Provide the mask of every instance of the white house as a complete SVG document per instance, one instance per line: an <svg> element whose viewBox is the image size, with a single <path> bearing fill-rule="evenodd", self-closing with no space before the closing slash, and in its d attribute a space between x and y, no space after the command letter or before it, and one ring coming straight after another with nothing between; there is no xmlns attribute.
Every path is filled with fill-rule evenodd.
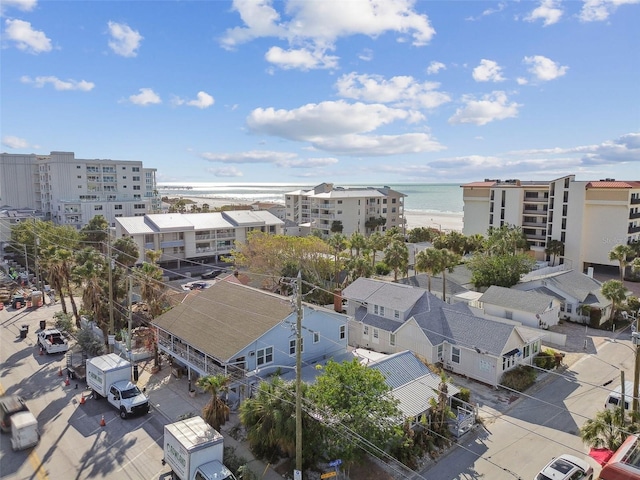
<svg viewBox="0 0 640 480"><path fill-rule="evenodd" d="M559 321L560 308L561 302L557 297L532 290L528 291L512 289L498 286L490 286L480 297L476 304L484 317L511 320L532 328L546 328L557 325Z"/></svg>
<svg viewBox="0 0 640 480"><path fill-rule="evenodd" d="M365 347L377 351L388 353L410 350L429 362L442 364L444 368L494 386L498 384L503 373L521 364L531 364L534 356L540 351L543 333L526 327L475 316L465 303L449 305L423 289L400 284L364 278L359 278L342 291L342 296L348 300L347 311L349 318L349 344L358 347Z"/></svg>

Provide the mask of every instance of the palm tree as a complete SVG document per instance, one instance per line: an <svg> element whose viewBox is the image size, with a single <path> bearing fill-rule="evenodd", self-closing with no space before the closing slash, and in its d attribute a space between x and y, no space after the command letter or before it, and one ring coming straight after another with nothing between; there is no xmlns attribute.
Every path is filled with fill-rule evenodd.
<svg viewBox="0 0 640 480"><path fill-rule="evenodd" d="M464 253L467 241L465 236L461 233L456 231L451 231L445 235L446 244L448 249L457 254L460 255Z"/></svg>
<svg viewBox="0 0 640 480"><path fill-rule="evenodd" d="M76 254L76 265L71 271L75 284L83 288L83 293L82 297L83 309L90 312L94 312L94 320L103 331L105 340L108 334L108 326L105 321L104 314L105 309L104 300L104 290L102 281L106 274L107 265L106 261L98 251L90 247L87 247Z"/></svg>
<svg viewBox="0 0 640 480"><path fill-rule="evenodd" d="M455 267L460 263L461 257L457 254L447 249L443 249L441 252L441 270L443 277L443 299L446 303L446 271L453 272Z"/></svg>
<svg viewBox="0 0 640 480"><path fill-rule="evenodd" d="M556 266L555 265L556 256L563 255L564 253L564 244L561 240L552 239L549 243L545 249L545 254L552 256L552 266Z"/></svg>
<svg viewBox="0 0 640 480"><path fill-rule="evenodd" d="M434 248L428 248L418 252L415 257L415 268L416 272L426 272L428 279L428 291L431 292L431 277L438 268L441 263L441 250Z"/></svg>
<svg viewBox="0 0 640 480"><path fill-rule="evenodd" d="M329 237L327 241L328 245L332 248L334 256L334 280L337 287L339 280L338 275L340 268L340 254L346 249L348 242L346 236L340 233L335 233Z"/></svg>
<svg viewBox="0 0 640 480"><path fill-rule="evenodd" d="M72 271L75 264L75 259L72 251L65 249L58 249L55 256L59 263L61 272L61 279L67 291L72 308L73 314L75 318L77 327L80 327L80 317L73 293L71 282Z"/></svg>
<svg viewBox="0 0 640 480"><path fill-rule="evenodd" d="M360 256L360 251L366 248L367 244L366 238L359 232L353 232L349 240L349 245L352 252L355 248L356 256Z"/></svg>
<svg viewBox="0 0 640 480"><path fill-rule="evenodd" d="M580 429L580 436L584 443L593 448L606 448L612 451L616 451L622 444L629 434L638 430L635 423L625 425L625 414L623 409L619 408L614 409L607 409L597 412L595 418L587 420Z"/></svg>
<svg viewBox="0 0 640 480"><path fill-rule="evenodd" d="M203 419L215 429L219 431L221 425L225 424L230 412L228 405L219 397L220 393L228 391L229 384L231 380L230 376L222 374L217 374L201 377L197 381L197 385L206 392L211 394L211 399L205 406L202 411Z"/></svg>
<svg viewBox="0 0 640 480"><path fill-rule="evenodd" d="M379 232L373 232L367 239L372 255L372 267L376 268L375 267L376 259L376 253L379 251L383 251L388 242L384 235Z"/></svg>
<svg viewBox="0 0 640 480"><path fill-rule="evenodd" d="M398 281L398 273L400 270L405 271L408 265L409 260L408 249L406 245L402 240L394 239L384 250L384 261L394 272L394 281Z"/></svg>
<svg viewBox="0 0 640 480"><path fill-rule="evenodd" d="M481 234L475 234L466 238L465 253L478 252L483 251L485 242L485 237Z"/></svg>
<svg viewBox="0 0 640 480"><path fill-rule="evenodd" d="M632 256L634 252L630 246L621 244L615 246L609 253L609 260L614 261L618 261L619 265L620 273L620 281L624 283L624 276L626 268L628 264L628 258Z"/></svg>
<svg viewBox="0 0 640 480"><path fill-rule="evenodd" d="M626 298L626 289L623 284L623 283L617 280L610 280L603 283L601 287L602 295L608 300L612 301L612 307L610 315L609 320L613 320L615 311L617 306L623 302Z"/></svg>
<svg viewBox="0 0 640 480"><path fill-rule="evenodd" d="M368 278L372 275L374 270L368 260L362 257L358 256L353 258L347 263L352 281L354 281L358 278L363 277Z"/></svg>

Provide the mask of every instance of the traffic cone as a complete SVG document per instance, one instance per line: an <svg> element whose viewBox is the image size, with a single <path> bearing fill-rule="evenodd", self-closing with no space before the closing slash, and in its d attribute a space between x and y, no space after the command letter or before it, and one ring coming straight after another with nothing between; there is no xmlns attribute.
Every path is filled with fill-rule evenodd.
<svg viewBox="0 0 640 480"><path fill-rule="evenodd" d="M41 348L40 346L39 355L43 355L44 354L42 346Z"/></svg>
<svg viewBox="0 0 640 480"><path fill-rule="evenodd" d="M86 403L84 395L85 394L81 394L81 398L79 402L82 406L83 405Z"/></svg>
<svg viewBox="0 0 640 480"><path fill-rule="evenodd" d="M70 385L70 381L69 376L67 376L65 382L64 381L65 386L69 386Z"/></svg>
<svg viewBox="0 0 640 480"><path fill-rule="evenodd" d="M62 376L63 374L62 369L60 366L59 369L58 376Z"/></svg>
<svg viewBox="0 0 640 480"><path fill-rule="evenodd" d="M106 427L106 421L105 423L104 415L102 415L101 418L100 422L100 426L104 427L105 425Z"/></svg>

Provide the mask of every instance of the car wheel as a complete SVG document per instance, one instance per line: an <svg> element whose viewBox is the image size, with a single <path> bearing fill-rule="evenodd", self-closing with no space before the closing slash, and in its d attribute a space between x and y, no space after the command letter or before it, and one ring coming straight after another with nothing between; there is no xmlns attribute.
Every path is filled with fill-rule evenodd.
<svg viewBox="0 0 640 480"><path fill-rule="evenodd" d="M127 413L125 408L123 407L121 407L120 412L120 418L122 419L126 419L127 417Z"/></svg>

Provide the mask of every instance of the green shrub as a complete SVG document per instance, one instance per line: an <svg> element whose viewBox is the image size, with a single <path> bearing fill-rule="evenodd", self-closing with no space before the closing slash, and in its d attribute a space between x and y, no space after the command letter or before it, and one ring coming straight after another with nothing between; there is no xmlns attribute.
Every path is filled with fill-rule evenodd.
<svg viewBox="0 0 640 480"><path fill-rule="evenodd" d="M375 266L375 270L377 275L388 275L391 271L391 270L386 263L382 262L377 262Z"/></svg>
<svg viewBox="0 0 640 480"><path fill-rule="evenodd" d="M520 392L524 391L534 383L537 375L535 369L529 366L521 365L504 373L501 379L501 385Z"/></svg>
<svg viewBox="0 0 640 480"><path fill-rule="evenodd" d="M60 311L53 315L55 322L55 327L59 330L63 332L72 332L74 328L73 318L71 314L66 314Z"/></svg>
<svg viewBox="0 0 640 480"><path fill-rule="evenodd" d="M546 370L550 370L556 366L555 359L555 353L552 349L548 349L541 352L536 355L533 360L534 365L538 367Z"/></svg>

